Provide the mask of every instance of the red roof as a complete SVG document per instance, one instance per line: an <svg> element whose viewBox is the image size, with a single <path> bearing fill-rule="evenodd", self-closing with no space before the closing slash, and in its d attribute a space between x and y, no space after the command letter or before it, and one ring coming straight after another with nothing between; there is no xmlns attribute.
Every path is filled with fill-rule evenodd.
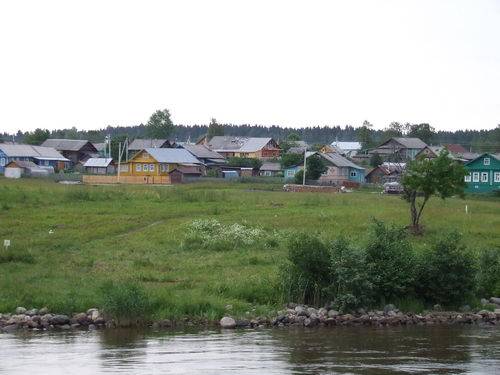
<svg viewBox="0 0 500 375"><path fill-rule="evenodd" d="M456 154L462 154L467 152L469 151L462 146L463 145L457 144L448 144L444 147L450 152Z"/></svg>

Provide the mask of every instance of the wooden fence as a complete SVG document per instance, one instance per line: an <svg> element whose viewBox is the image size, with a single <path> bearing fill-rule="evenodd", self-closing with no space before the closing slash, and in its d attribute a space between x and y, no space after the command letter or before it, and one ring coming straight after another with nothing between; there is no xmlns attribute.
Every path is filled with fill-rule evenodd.
<svg viewBox="0 0 500 375"><path fill-rule="evenodd" d="M83 183L86 184L171 184L170 176L121 176L119 177L115 175L83 175Z"/></svg>

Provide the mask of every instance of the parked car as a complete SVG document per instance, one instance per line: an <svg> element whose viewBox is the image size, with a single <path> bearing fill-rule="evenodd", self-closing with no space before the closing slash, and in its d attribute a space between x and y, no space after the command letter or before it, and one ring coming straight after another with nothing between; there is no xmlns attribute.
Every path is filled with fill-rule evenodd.
<svg viewBox="0 0 500 375"><path fill-rule="evenodd" d="M385 194L399 194L403 193L403 186L398 182L388 182L383 185Z"/></svg>

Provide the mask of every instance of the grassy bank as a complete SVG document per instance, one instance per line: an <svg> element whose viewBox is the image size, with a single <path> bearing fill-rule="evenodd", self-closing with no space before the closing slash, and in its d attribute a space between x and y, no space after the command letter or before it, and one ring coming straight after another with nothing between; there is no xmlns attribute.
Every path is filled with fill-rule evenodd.
<svg viewBox="0 0 500 375"><path fill-rule="evenodd" d="M408 206L399 197L382 195L372 191L363 191L346 194L282 193L280 185L273 184L212 182L179 186L65 186L41 180L23 180L13 181L0 178L0 240L11 239L11 249L0 256L0 311L9 311L18 306L35 307L47 306L53 311L63 312L82 311L100 304L102 300L102 287L106 281L122 282L129 281L142 285L153 301L154 318L178 318L184 315L217 318L228 311L235 315L265 313L276 308L279 296L275 287L278 266L286 255L286 248L279 242L271 247L263 243L235 250L218 251L216 247L182 246L192 220L216 218L222 224L238 223L261 228L267 233L311 231L326 239L333 239L342 234L350 237L355 241L362 241L373 217L389 223L406 224L409 219ZM500 200L472 197L467 199L431 200L422 220L427 229L425 236L412 239L417 247L433 242L446 231L455 229L462 232L465 244L476 250L500 244ZM466 204L470 214L464 214Z"/></svg>

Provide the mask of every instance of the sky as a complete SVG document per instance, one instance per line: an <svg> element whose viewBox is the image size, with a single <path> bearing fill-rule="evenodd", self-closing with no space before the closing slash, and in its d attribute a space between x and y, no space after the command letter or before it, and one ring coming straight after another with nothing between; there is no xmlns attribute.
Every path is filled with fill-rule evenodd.
<svg viewBox="0 0 500 375"><path fill-rule="evenodd" d="M154 110L168 108L176 124L207 124L213 116L220 123L276 125L290 127L322 125L361 125L365 119L381 129L393 121L417 123L428 122L438 130L491 129L500 124L500 0L313 0L295 1L185 0L179 1L75 0L53 1L0 0L0 133L32 130L38 127L52 129L69 128L90 129L146 123Z"/></svg>

